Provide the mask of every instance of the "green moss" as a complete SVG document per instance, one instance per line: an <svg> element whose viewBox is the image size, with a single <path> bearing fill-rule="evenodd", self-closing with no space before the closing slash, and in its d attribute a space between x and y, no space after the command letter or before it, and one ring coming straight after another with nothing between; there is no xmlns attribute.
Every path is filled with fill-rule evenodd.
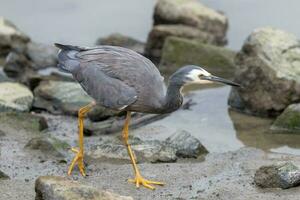
<svg viewBox="0 0 300 200"><path fill-rule="evenodd" d="M190 64L202 66L212 73L227 78L233 76L235 68L234 62L235 52L228 49L207 44L203 44L202 42L195 40L184 39L175 37L168 37L164 45L162 53L162 57L160 65L161 70L166 74L173 72L180 67Z"/></svg>
<svg viewBox="0 0 300 200"><path fill-rule="evenodd" d="M277 130L285 130L295 132L299 132L300 130L300 111L297 110L293 108L297 104L295 104L286 109L275 121L272 126L272 129Z"/></svg>

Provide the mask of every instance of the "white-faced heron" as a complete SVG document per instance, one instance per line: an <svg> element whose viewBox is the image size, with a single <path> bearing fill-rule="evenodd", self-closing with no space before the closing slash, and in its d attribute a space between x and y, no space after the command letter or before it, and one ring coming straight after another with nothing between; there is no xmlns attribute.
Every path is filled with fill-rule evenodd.
<svg viewBox="0 0 300 200"><path fill-rule="evenodd" d="M70 175L76 162L82 175L85 176L83 157L83 118L88 111L97 103L109 109L126 111L127 113L124 127L122 132L124 141L134 169L135 175L135 179L129 179L129 182L134 182L138 188L141 184L147 188L154 189L153 185L162 185L165 183L147 180L143 178L137 166L133 152L128 141L128 131L131 114L131 112L155 113L159 114L172 112L178 109L182 105L183 99L181 91L184 85L194 83L205 83L214 81L224 83L233 86L239 86L239 84L212 75L208 72L200 67L191 65L185 66L179 69L169 78L168 87L165 87L164 80L157 68L150 60L135 52L125 48L114 46L99 46L91 48L74 46L68 45L54 44L61 49L58 55L58 66L61 70L71 73L76 80L80 83L82 87L95 101L79 110L78 114L79 122L79 149L72 149L76 154L69 168L68 173Z"/></svg>

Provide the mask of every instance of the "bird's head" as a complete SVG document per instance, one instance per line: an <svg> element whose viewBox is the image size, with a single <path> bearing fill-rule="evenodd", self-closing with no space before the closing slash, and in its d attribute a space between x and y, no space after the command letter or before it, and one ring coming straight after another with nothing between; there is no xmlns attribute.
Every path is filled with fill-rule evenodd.
<svg viewBox="0 0 300 200"><path fill-rule="evenodd" d="M228 80L215 76L208 72L204 69L198 66L190 65L188 65L181 68L174 73L171 78L172 80L177 82L183 84L181 85L194 84L205 84L209 83L218 82L229 85L233 86L240 87L241 85L232 81Z"/></svg>

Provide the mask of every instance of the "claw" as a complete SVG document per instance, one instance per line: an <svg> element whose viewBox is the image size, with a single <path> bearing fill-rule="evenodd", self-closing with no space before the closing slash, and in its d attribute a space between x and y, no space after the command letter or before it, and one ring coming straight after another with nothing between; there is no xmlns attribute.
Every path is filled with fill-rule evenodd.
<svg viewBox="0 0 300 200"><path fill-rule="evenodd" d="M137 188L141 187L139 186L141 185L149 189L153 190L156 188L151 185L149 184L160 185L160 186L164 185L164 183L155 181L151 181L143 178L141 175L137 174L135 178L136 179L128 179L128 182L135 183Z"/></svg>
<svg viewBox="0 0 300 200"><path fill-rule="evenodd" d="M77 149L73 148L70 150L77 154L76 155L73 160L68 170L68 175L71 175L72 172L76 163L77 163L79 170L82 175L82 176L86 176L84 169L83 154L82 152Z"/></svg>

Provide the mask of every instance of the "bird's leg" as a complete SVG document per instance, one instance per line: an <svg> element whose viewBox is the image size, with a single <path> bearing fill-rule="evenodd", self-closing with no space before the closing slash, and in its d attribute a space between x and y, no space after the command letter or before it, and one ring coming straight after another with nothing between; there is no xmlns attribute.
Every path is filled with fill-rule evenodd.
<svg viewBox="0 0 300 200"><path fill-rule="evenodd" d="M136 184L136 187L140 188L138 187L141 185L142 185L147 188L152 189L152 190L156 188L151 185L151 184L158 185L164 185L164 183L160 182L152 181L144 179L141 175L137 166L135 158L133 152L129 143L128 142L128 134L129 124L131 116L131 114L128 110L127 113L125 123L122 134L123 134L123 138L129 154L133 167L135 174L135 178L133 179L129 179L128 181Z"/></svg>
<svg viewBox="0 0 300 200"><path fill-rule="evenodd" d="M68 171L68 175L70 175L76 163L77 163L79 169L82 176L84 176L86 175L84 169L83 154L84 156L84 147L83 124L83 120L86 113L91 110L91 108L97 103L93 102L79 109L78 114L78 120L79 138L79 150L75 148L70 149L76 154L70 166Z"/></svg>

